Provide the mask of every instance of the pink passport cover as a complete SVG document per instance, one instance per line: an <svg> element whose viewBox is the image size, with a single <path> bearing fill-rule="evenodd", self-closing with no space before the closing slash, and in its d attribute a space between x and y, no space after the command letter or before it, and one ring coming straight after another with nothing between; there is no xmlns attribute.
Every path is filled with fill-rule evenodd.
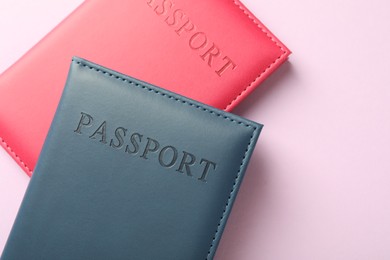
<svg viewBox="0 0 390 260"><path fill-rule="evenodd" d="M273 34L238 1L214 0L201 0L197 1L183 0L145 0L139 1L117 0L87 0L19 60L0 76L0 143L26 172L31 175L47 133L65 83L68 67L72 56L79 56L148 82L193 99L224 110L230 111L252 91L271 73L286 60L290 52Z"/></svg>

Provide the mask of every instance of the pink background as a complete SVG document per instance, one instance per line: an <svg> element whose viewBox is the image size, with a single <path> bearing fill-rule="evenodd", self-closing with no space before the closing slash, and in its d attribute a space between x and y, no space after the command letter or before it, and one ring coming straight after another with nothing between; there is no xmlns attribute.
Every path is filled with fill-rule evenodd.
<svg viewBox="0 0 390 260"><path fill-rule="evenodd" d="M390 259L390 55L389 48L390 36L389 1L333 0L323 1L301 0L292 1L282 0L243 0L242 2L293 51L290 61L284 65L243 103L234 112L239 115L266 124L253 157L216 256L218 260L254 259L271 260L287 259L291 260L368 259ZM81 0L1 0L0 5L0 72L7 68L81 2ZM0 148L0 253L3 248L27 185L29 178L4 151Z"/></svg>

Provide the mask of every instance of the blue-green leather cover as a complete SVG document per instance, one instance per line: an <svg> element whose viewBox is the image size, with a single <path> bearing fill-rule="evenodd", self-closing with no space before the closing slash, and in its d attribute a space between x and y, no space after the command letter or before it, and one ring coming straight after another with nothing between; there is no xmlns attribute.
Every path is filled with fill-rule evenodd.
<svg viewBox="0 0 390 260"><path fill-rule="evenodd" d="M212 259L216 249L262 126L245 119L205 105L113 71L79 58L73 58L66 86L36 167L2 256L2 260L45 259L146 259L188 260Z"/></svg>

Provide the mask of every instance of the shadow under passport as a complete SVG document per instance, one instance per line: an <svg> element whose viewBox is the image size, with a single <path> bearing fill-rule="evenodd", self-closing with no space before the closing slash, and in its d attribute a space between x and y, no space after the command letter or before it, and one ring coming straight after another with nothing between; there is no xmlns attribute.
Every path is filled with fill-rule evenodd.
<svg viewBox="0 0 390 260"><path fill-rule="evenodd" d="M243 259L242 254L247 248L245 245L253 239L249 235L252 231L254 226L258 227L262 225L262 217L258 212L266 212L269 205L267 181L269 175L272 171L270 163L267 153L267 147L261 144L262 138L260 134L259 142L253 154L244 179L239 192L231 214L227 224L214 260L232 260ZM292 76L292 67L291 62L287 61L265 81L243 102L235 109L233 113L244 116L254 110L259 109L260 103L279 88L283 88L283 82L288 80ZM265 124L267 122L260 122Z"/></svg>
<svg viewBox="0 0 390 260"><path fill-rule="evenodd" d="M258 87L242 102L235 108L232 113L245 117L246 114L252 110L255 110L263 103L261 102L274 92L278 91L284 87L284 82L289 80L289 78L293 76L293 69L292 65L288 59L284 64L283 64ZM263 121L259 123L264 123Z"/></svg>

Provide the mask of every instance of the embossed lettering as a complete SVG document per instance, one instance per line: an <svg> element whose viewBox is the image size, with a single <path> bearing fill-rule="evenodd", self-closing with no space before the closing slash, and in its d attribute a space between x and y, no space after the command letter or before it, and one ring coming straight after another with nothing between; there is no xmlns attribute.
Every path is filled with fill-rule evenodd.
<svg viewBox="0 0 390 260"><path fill-rule="evenodd" d="M139 149L139 144L137 143L142 141L142 138L144 136L138 133L135 133L131 135L130 140L132 144L134 149L132 150L130 150L129 145L126 145L125 151L130 154L134 154L138 153ZM138 140L137 142L136 138L137 136Z"/></svg>
<svg viewBox="0 0 390 260"><path fill-rule="evenodd" d="M186 176L192 177L200 183L206 183L211 172L216 170L217 166L216 162L203 158L199 159L195 154L182 150L179 152L178 148L173 145L160 145L159 140L149 137L143 138L142 134L135 132L130 135L128 128L120 126L115 128L109 124L106 120L99 124L93 124L94 120L91 114L81 112L81 117L78 121L76 128L73 132L78 136L85 135L87 139L91 139L96 140L103 144L126 153L139 156L131 156L128 158L142 158L148 162L145 163L155 163L164 168L171 168L173 172L178 172L182 173Z"/></svg>
<svg viewBox="0 0 390 260"><path fill-rule="evenodd" d="M184 168L185 166L185 170L188 176L192 176L190 168L190 166L192 166L194 165L196 160L194 155L185 151L183 151L183 155L179 168L176 170L179 172L184 173ZM188 159L190 160L187 160Z"/></svg>
<svg viewBox="0 0 390 260"><path fill-rule="evenodd" d="M218 57L220 55L220 51L218 47L213 43L213 45L200 57L204 60L206 60L206 57L208 57L208 61L207 62L210 67L211 67L212 63L213 57Z"/></svg>
<svg viewBox="0 0 390 260"><path fill-rule="evenodd" d="M93 117L91 115L81 112L81 117L77 127L74 131L75 133L82 134L81 132L81 128L84 126L86 127L90 127L93 121Z"/></svg>
<svg viewBox="0 0 390 260"><path fill-rule="evenodd" d="M212 40L206 33L198 30L198 28L191 18L181 9L177 7L173 1L167 0L147 0L146 3L154 12L157 16L162 17L162 19L167 25L173 29L178 36L186 40L191 50L195 51L200 57L217 76L221 77L231 71L234 71L237 65L230 56L226 55Z"/></svg>
<svg viewBox="0 0 390 260"><path fill-rule="evenodd" d="M202 158L200 162L201 165L204 161L206 163L204 169L200 178L197 179L205 182L206 182L206 178L208 173L210 169L210 166L212 166L215 171L216 167L216 163L213 162L206 159L204 159Z"/></svg>
<svg viewBox="0 0 390 260"><path fill-rule="evenodd" d="M159 162L161 166L169 168L170 167L174 166L174 165L176 162L178 156L178 152L176 148L172 146L167 146L163 148L162 148L159 154ZM164 162L164 156L168 150L171 150L173 152L172 157L173 158L169 161L171 162Z"/></svg>
<svg viewBox="0 0 390 260"><path fill-rule="evenodd" d="M168 16L165 20L165 21L169 26L173 26L178 24L178 19L183 19L184 17L184 12L180 9L176 9L171 16ZM170 22L170 18L172 18L171 20Z"/></svg>
<svg viewBox="0 0 390 260"><path fill-rule="evenodd" d="M190 38L189 43L190 48L194 50L197 50L204 47L207 43L207 36L202 32L197 32ZM199 36L203 38L199 41L198 42ZM196 44L198 45L195 45Z"/></svg>
<svg viewBox="0 0 390 260"><path fill-rule="evenodd" d="M168 8L170 9L172 7L173 3L167 0L163 0L162 5L160 6L156 6L154 10L157 15L162 15L166 13ZM165 4L168 3L171 5L169 7Z"/></svg>
<svg viewBox="0 0 390 260"><path fill-rule="evenodd" d="M225 56L223 59L223 60L227 61L220 69L216 71L217 75L221 77L224 72L225 72L230 66L233 71L236 67L236 65L229 57Z"/></svg>
<svg viewBox="0 0 390 260"><path fill-rule="evenodd" d="M194 30L195 27L193 23L188 19L180 28L176 30L176 33L180 36L183 31L189 32L193 30Z"/></svg>
<svg viewBox="0 0 390 260"><path fill-rule="evenodd" d="M122 127L118 127L115 131L115 136L118 142L116 145L114 139L111 139L110 144L110 146L116 148L120 149L123 146L124 142L124 138L126 134L127 131L128 130Z"/></svg>
<svg viewBox="0 0 390 260"><path fill-rule="evenodd" d="M156 152L158 149L160 145L159 145L158 141L155 140L151 138L147 137L147 143L143 153L141 156L141 158L148 159L147 156L148 153L151 152Z"/></svg>
<svg viewBox="0 0 390 260"><path fill-rule="evenodd" d="M153 4L155 0L148 0L147 2L147 6L148 4L151 8L152 7L152 3Z"/></svg>
<svg viewBox="0 0 390 260"><path fill-rule="evenodd" d="M103 143L107 143L106 138L106 121L104 121L97 129L89 138L94 139L96 139L96 136L100 136L100 140L99 141Z"/></svg>

